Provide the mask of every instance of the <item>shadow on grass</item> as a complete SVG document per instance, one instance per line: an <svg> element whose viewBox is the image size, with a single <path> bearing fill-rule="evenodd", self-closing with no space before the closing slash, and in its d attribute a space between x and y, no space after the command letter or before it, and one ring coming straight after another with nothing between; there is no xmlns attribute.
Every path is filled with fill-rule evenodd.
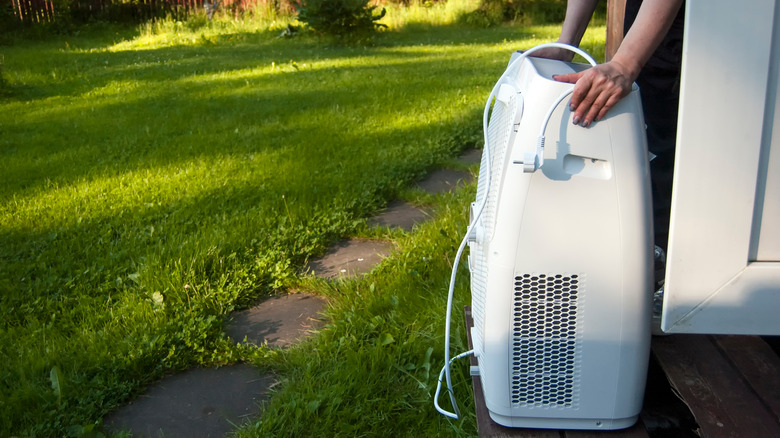
<svg viewBox="0 0 780 438"><path fill-rule="evenodd" d="M491 61L484 55L471 56L469 50L441 51L401 44L367 48L321 46L312 42L276 41L265 47L246 44L224 47L179 47L116 53L52 52L51 65L96 65L84 78L62 81L57 95L14 106L14 119L0 118L4 132L0 150L6 169L0 178L0 197L16 206L6 208L11 217L0 232L4 284L11 290L27 290L24 294L7 294L8 300L60 290L65 294L78 284L91 285L107 294L125 289L114 280L132 275L150 258L179 257L176 248L198 239L209 240L227 253L243 250L250 239L263 242L288 219L304 224L324 220L317 212L335 210L353 219L373 211L442 160L474 144L481 108L466 97L490 71L478 73L473 70ZM175 177L193 167L192 177L217 179L198 183L194 190ZM322 248L322 240L288 256L299 262ZM203 238L203 226L223 231L234 227L250 234L215 231L219 238ZM130 183L141 186L128 202L122 188ZM57 206L41 205L40 196L52 202L72 198ZM307 239L328 239L325 230ZM144 184L144 174L152 176L153 182ZM12 309L21 303L5 302Z"/></svg>
<svg viewBox="0 0 780 438"><path fill-rule="evenodd" d="M7 67L18 79L20 70L28 70L31 92L0 103L0 158L5 166L0 178L0 267L0 307L5 313L3 328L49 325L48 331L88 333L95 342L113 330L113 303L126 293L143 297L160 291L171 313L184 312L193 300L202 313L217 314L264 291L312 254L319 251L428 170L478 141L483 101L514 45L503 41L517 32L511 29L488 31L438 28L419 33L383 35L374 47L339 47L306 40L278 40L249 33L245 41L124 51L69 50L42 43L35 53L46 62L25 66L7 61ZM44 346L52 351L35 363L41 368L58 362L85 363L75 342ZM94 362L85 369L63 369L74 377L111 373L105 362ZM19 357L5 376L30 367L28 358ZM46 387L44 368L36 369L40 386ZM32 424L40 413L29 411L25 421ZM128 385L139 376L127 376L120 384ZM101 314L96 323L84 315ZM79 406L95 413L103 408Z"/></svg>
<svg viewBox="0 0 780 438"><path fill-rule="evenodd" d="M306 154L305 147L318 143L317 138L343 138L344 151L335 150L335 157L357 144L387 144L403 139L426 138L426 125L440 123L435 114L426 114L425 102L437 103L447 99L457 100L459 91L479 86L471 65L462 65L462 54L448 55L403 48L344 49L332 54L314 50L315 46L292 53L280 49L263 51L251 46L227 49L171 48L125 54L75 54L75 58L94 58L104 66L84 80L65 80L58 96L35 105L19 107L13 121L6 121L6 132L0 150L9 171L4 173L2 196L23 196L29 189L39 189L49 180L65 186L85 178L99 178L119 173L163 167L210 155L225 155L288 150ZM420 111L419 132L399 129L394 133L381 126L370 126L386 134L385 140L375 131L361 129L359 124L381 124L386 114L411 110ZM348 64L348 57L370 57L371 61L362 65ZM106 55L110 61L100 62Z"/></svg>
<svg viewBox="0 0 780 438"><path fill-rule="evenodd" d="M196 82L182 99L176 90L162 89L150 97L130 97L98 107L96 113L74 114L73 106L47 113L46 118L15 122L13 131L18 131L19 151L6 154L10 167L3 177L8 197L29 207L15 210L19 218L0 231L0 256L7 288L20 292L3 296L3 309L18 309L35 297L77 296L87 288L89 294L110 295L134 290L132 276L147 268L149 261L201 258L210 245L220 250L204 263L217 265L223 255L247 251L247 241L257 241L258 251L281 251L296 265L336 237L317 225L334 221L328 214L342 214L350 221L376 209L442 159L470 146L462 133L464 120L478 120L478 114L466 106L443 117L434 112L403 128L387 126L397 114L371 122L371 129L358 129L371 115L351 116L363 107L380 108L392 97L376 90L377 83L410 79L418 93L393 97L400 112L408 102L435 102L452 99L425 87L430 79L413 73L421 69L468 78L468 71L442 66L440 60L400 62L391 78L379 73L388 66L334 68L334 84L313 88L323 71L287 71L267 87L246 86L243 79L215 79L233 95L209 96L213 81ZM165 193L163 188L150 188L142 182L145 171L153 175L186 172L189 165L217 167L226 158L233 161L225 174L202 174L218 178L201 184L196 191L185 185L180 193ZM49 221L35 212L56 208L35 204L37 196L48 191L55 199L72 197L59 213L64 217ZM52 127L57 142L32 145L23 142ZM141 185L130 203L112 190L135 182ZM167 290L169 284L141 277L146 290ZM54 299L49 310L55 312L72 300ZM304 229L279 231L287 220L298 223ZM210 272L206 266L199 275L214 279L225 272ZM468 87L469 79L448 82L448 87ZM21 312L11 312L19 325L29 316ZM278 115L289 108L296 108L287 120ZM172 123L173 114L186 119L187 123ZM256 130L248 136L237 135L251 126ZM93 130L101 135L83 144ZM89 194L91 184L103 186ZM224 108L240 108L223 115ZM300 233L311 228L311 236ZM181 183L171 176L173 186ZM153 270L150 276L165 274ZM417 103L413 108L427 110Z"/></svg>

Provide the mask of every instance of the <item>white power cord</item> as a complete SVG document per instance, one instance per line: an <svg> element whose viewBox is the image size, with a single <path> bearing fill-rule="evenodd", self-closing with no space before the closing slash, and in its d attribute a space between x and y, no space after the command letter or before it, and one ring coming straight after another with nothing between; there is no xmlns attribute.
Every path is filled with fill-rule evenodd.
<svg viewBox="0 0 780 438"><path fill-rule="evenodd" d="M544 159L545 132L550 119L553 113L562 101L573 93L573 86L571 88L563 92L550 107L543 120L537 140L536 150L533 152L526 152L522 163L524 172L529 173L534 172L543 165Z"/></svg>
<svg viewBox="0 0 780 438"><path fill-rule="evenodd" d="M455 411L454 413L446 411L438 405L438 400L442 385L442 379L445 373L445 370L449 369L449 365L456 360L470 355L474 353L474 350L470 350L456 356L449 361L445 367L443 367L439 374L437 388L434 397L434 405L438 412L450 418L459 419L460 413L457 405L454 399L454 395L450 383L448 387L452 404Z"/></svg>
<svg viewBox="0 0 780 438"><path fill-rule="evenodd" d="M455 284L459 262L474 227L478 221L487 203L488 193L486 193L476 210L458 249L454 261L449 285L445 325L445 363L440 373L434 398L434 406L439 413L453 419L460 419L460 412L454 394L451 376L450 365L454 360L474 354L476 350L470 350L450 359L450 341L451 315ZM574 52L582 56L593 66L597 65L596 61L587 53L576 47L560 43L546 43L534 47L524 52L510 63L489 94L483 115L484 149L486 171L485 176L485 185L489 190L491 175L491 164L490 149L488 139L488 126L490 109L500 87L510 74L514 74L514 68L519 65L528 55L545 48L563 48ZM560 96L548 111L543 122L535 151L529 156L524 157L524 171L534 171L543 165L544 135L548 122L557 106L573 92L573 87ZM440 407L438 401L441 391L443 374L445 377L450 399L454 412L447 411ZM533 170L527 170L529 165L533 166ZM527 162L533 157L532 163Z"/></svg>

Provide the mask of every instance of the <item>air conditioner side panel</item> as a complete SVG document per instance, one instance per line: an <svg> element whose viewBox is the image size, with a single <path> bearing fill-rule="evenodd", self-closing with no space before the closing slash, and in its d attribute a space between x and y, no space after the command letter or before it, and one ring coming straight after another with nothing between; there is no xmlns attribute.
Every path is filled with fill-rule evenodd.
<svg viewBox="0 0 780 438"><path fill-rule="evenodd" d="M494 341L486 352L483 380L488 408L495 421L510 426L535 427L618 428L632 425L641 407L649 348L650 283L649 192L647 181L646 149L636 112L638 96L634 96L615 108L609 118L588 129L571 126L568 110L561 107L550 125L558 140L548 143L543 170L530 175L523 173L519 165L506 170L496 217L495 236L489 248L490 273L487 318L495 327L485 327L486 335ZM518 332L521 354L512 353L518 342L513 336L518 304L512 300L524 281L553 285L557 276L564 285L547 304L535 304L530 314L520 314L520 321L538 317L539 309L569 312L564 326L575 319L577 336L570 342L559 337L561 329L542 335L546 338L528 341ZM529 353L552 356L560 373L557 377L527 378L547 368L534 366L519 371L523 376L513 378L513 366ZM568 294L576 282L576 305L561 306L561 293ZM541 386L539 398L512 396L513 391L523 393L533 390ZM571 385L575 388L562 396L547 397L548 393ZM573 355L574 369L567 369L568 358L560 359L560 352ZM507 265L507 260L514 260L512 270ZM552 352L544 353L546 346L551 346Z"/></svg>

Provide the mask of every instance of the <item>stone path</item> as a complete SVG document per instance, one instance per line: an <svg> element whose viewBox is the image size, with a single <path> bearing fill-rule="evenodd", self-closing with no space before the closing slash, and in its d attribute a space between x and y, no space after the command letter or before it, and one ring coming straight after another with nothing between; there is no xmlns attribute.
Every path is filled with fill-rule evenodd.
<svg viewBox="0 0 780 438"><path fill-rule="evenodd" d="M262 402L267 399L277 380L275 376L262 373L250 365L239 364L215 369L196 368L163 379L150 386L142 395L104 418L104 427L109 431L130 430L134 436L153 437L224 437L243 423L260 416ZM234 313L226 325L225 334L235 342L247 342L277 348L286 348L304 339L324 324L322 312L327 303L324 298L312 294L295 293L268 298L247 310ZM358 276L369 272L394 250L393 242L358 239L350 239L335 243L322 257L310 261L303 270L322 278L333 279ZM431 210L404 202L392 201L384 211L369 220L369 226L401 229L411 231L415 225L430 218ZM448 169L432 171L424 180L417 183L417 187L431 194L450 192L472 180L470 172ZM479 163L482 150L469 150L458 160L464 165Z"/></svg>
<svg viewBox="0 0 780 438"><path fill-rule="evenodd" d="M254 307L235 313L225 328L225 332L234 342L241 342L245 341L258 345L266 344L270 347L288 347L308 336L312 331L320 328L324 325L324 321L320 315L326 303L322 297L309 294L298 293L294 294L276 296L266 299Z"/></svg>
<svg viewBox="0 0 780 438"><path fill-rule="evenodd" d="M393 201L379 214L368 221L369 226L376 227L394 228L395 227L400 228L406 231L411 231L414 226L429 219L431 213L428 208L418 207L406 202L397 201Z"/></svg>
<svg viewBox="0 0 780 438"><path fill-rule="evenodd" d="M304 271L322 278L333 279L346 276L353 277L367 273L392 252L393 246L392 242L370 240L350 239L335 243L322 257L310 261L304 269Z"/></svg>
<svg viewBox="0 0 780 438"><path fill-rule="evenodd" d="M436 194L453 191L459 187L464 185L471 181L471 176L468 172L448 169L440 169L432 172L428 177L417 184L420 189L432 194Z"/></svg>
<svg viewBox="0 0 780 438"><path fill-rule="evenodd" d="M222 437L244 422L259 415L261 402L267 398L271 385L276 381L273 376L260 374L255 368L248 365L241 364L217 369L195 368L162 380L148 389L145 393L123 408L111 414L104 419L104 425L107 430L132 430L133 436L154 437Z"/></svg>

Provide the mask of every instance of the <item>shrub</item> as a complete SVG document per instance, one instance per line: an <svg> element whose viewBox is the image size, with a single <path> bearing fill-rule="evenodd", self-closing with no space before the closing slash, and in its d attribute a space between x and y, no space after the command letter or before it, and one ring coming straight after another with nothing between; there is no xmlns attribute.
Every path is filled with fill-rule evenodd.
<svg viewBox="0 0 780 438"><path fill-rule="evenodd" d="M482 0L478 9L464 18L467 23L480 25L487 27L510 21L528 24L561 23L565 15L566 5L566 0Z"/></svg>
<svg viewBox="0 0 780 438"><path fill-rule="evenodd" d="M21 27L21 21L14 13L11 2L9 1L5 4L0 0L0 45L4 45L6 40L10 39L12 32L20 27Z"/></svg>
<svg viewBox="0 0 780 438"><path fill-rule="evenodd" d="M376 22L384 16L386 12L384 8L376 15L376 6L369 6L369 0L300 0L297 5L298 13L298 20L305 24L315 32L331 36L351 38L369 36L378 29L386 26Z"/></svg>

